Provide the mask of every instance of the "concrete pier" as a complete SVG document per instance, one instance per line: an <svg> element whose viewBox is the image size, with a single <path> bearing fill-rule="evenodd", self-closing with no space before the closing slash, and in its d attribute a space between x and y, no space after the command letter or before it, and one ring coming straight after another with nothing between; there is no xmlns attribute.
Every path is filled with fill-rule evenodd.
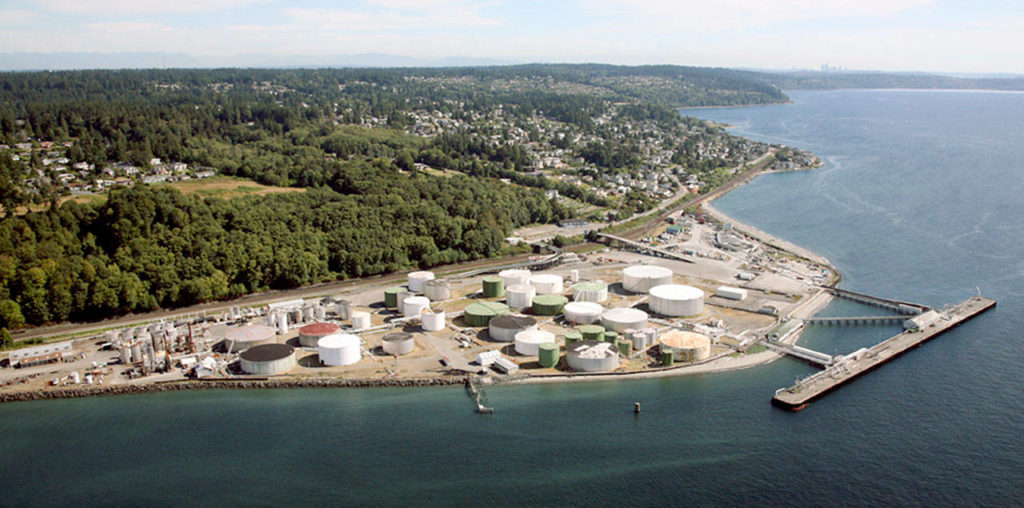
<svg viewBox="0 0 1024 508"><path fill-rule="evenodd" d="M917 331L905 331L869 348L859 350L836 360L832 366L799 381L794 386L777 390L772 400L773 404L795 412L802 409L812 401L865 373L893 359L909 350L995 306L997 301L977 295L948 309L940 311L940 318L929 326Z"/></svg>

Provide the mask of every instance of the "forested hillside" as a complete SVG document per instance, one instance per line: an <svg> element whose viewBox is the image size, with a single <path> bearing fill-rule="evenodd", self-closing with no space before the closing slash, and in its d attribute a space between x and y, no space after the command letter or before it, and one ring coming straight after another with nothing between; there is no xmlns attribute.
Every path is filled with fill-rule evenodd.
<svg viewBox="0 0 1024 508"><path fill-rule="evenodd" d="M94 71L0 74L0 302L0 327L99 318L242 295L251 292L495 256L514 227L609 210L622 217L651 205L678 186L686 170L705 181L720 181L722 169L762 153L763 148L692 119L682 119L671 106L776 102L786 99L777 89L735 71L673 67L535 66L454 69L206 70ZM268 185L302 187L308 192L223 199L189 195L149 182L201 177L211 173L249 178ZM107 199L85 204L62 202L62 196L84 193L105 194ZM640 182L645 174L655 183L633 189L609 180L609 174ZM43 212L18 213L28 202L46 206ZM559 200L544 194L557 189Z"/></svg>

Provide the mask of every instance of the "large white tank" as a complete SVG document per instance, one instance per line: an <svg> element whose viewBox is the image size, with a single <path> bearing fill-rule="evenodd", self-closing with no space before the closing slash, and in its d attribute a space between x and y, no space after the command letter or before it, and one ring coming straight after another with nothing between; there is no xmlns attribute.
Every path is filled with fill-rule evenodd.
<svg viewBox="0 0 1024 508"><path fill-rule="evenodd" d="M636 265L628 267L623 270L623 280L622 285L625 290L641 293L647 293L652 288L661 285L673 283L673 273L669 268L652 265Z"/></svg>
<svg viewBox="0 0 1024 508"><path fill-rule="evenodd" d="M711 341L707 336L693 332L676 330L665 333L659 337L659 346L661 352L672 351L675 361L688 362L704 360L710 356L710 347Z"/></svg>
<svg viewBox="0 0 1024 508"><path fill-rule="evenodd" d="M564 290L562 277L555 274L539 274L531 276L530 280L530 284L535 287L537 294L556 294L560 293Z"/></svg>
<svg viewBox="0 0 1024 508"><path fill-rule="evenodd" d="M451 291L449 282L442 279L437 279L433 280L425 281L423 288L423 294L432 301L440 301L449 299L451 296Z"/></svg>
<svg viewBox="0 0 1024 508"><path fill-rule="evenodd" d="M613 370L619 366L619 357L618 350L615 344L601 341L581 341L568 346L566 350L566 361L569 367L576 371L589 372L600 372Z"/></svg>
<svg viewBox="0 0 1024 508"><path fill-rule="evenodd" d="M513 342L517 334L524 331L536 329L538 325L535 318L527 316L518 316L508 314L492 318L489 322L488 327L488 333L491 340L502 342Z"/></svg>
<svg viewBox="0 0 1024 508"><path fill-rule="evenodd" d="M421 328L425 331L440 331L444 329L446 325L445 318L445 311L431 311L428 309L421 314Z"/></svg>
<svg viewBox="0 0 1024 508"><path fill-rule="evenodd" d="M600 320L604 309L600 304L586 301L577 301L568 303L563 307L563 312L566 320L572 323L579 324L588 324L595 323Z"/></svg>
<svg viewBox="0 0 1024 508"><path fill-rule="evenodd" d="M415 346L413 335L405 332L393 332L385 335L382 340L382 348L385 353L392 355L404 355L410 353L414 350Z"/></svg>
<svg viewBox="0 0 1024 508"><path fill-rule="evenodd" d="M361 358L361 340L358 336L350 334L334 334L321 338L318 342L318 350L320 361L324 366L340 366L353 364L358 362Z"/></svg>
<svg viewBox="0 0 1024 508"><path fill-rule="evenodd" d="M506 291L510 286L519 285L528 285L532 274L529 270L517 269L509 269L499 272L499 275L503 280Z"/></svg>
<svg viewBox="0 0 1024 508"><path fill-rule="evenodd" d="M621 333L628 329L643 329L648 327L648 314L640 310L626 307L606 310L602 315L602 324L606 329L615 331Z"/></svg>
<svg viewBox="0 0 1024 508"><path fill-rule="evenodd" d="M416 271L418 272L413 272L408 275L408 286L411 291L416 292L422 292L424 288L424 282L435 279L435 273L428 271Z"/></svg>
<svg viewBox="0 0 1024 508"><path fill-rule="evenodd" d="M667 284L651 288L649 306L652 311L660 315L673 317L682 316L695 316L701 314L703 310L704 292L697 288L691 286L672 284Z"/></svg>
<svg viewBox="0 0 1024 508"><path fill-rule="evenodd" d="M583 282L576 284L572 287L574 301L595 302L605 302L608 298L608 284L601 281Z"/></svg>
<svg viewBox="0 0 1024 508"><path fill-rule="evenodd" d="M235 353L240 352L257 345L274 343L276 330L271 327L260 325L251 325L235 328L227 331L225 335L225 345L228 352Z"/></svg>
<svg viewBox="0 0 1024 508"><path fill-rule="evenodd" d="M412 296L416 296L414 292L408 291L403 291L398 293L397 300L397 308L398 312L405 316L406 316L404 309L404 300Z"/></svg>
<svg viewBox="0 0 1024 508"><path fill-rule="evenodd" d="M429 298L422 296L411 296L406 298L402 302L402 312L404 317L408 317L419 316L424 310L429 308L430 301Z"/></svg>
<svg viewBox="0 0 1024 508"><path fill-rule="evenodd" d="M361 311L351 311L351 321L353 329L358 330L370 328L371 324L371 316L369 312Z"/></svg>
<svg viewBox="0 0 1024 508"><path fill-rule="evenodd" d="M517 284L519 285L506 286L506 299L507 303L510 308L522 308L531 307L533 298L536 296L536 288L528 284Z"/></svg>
<svg viewBox="0 0 1024 508"><path fill-rule="evenodd" d="M538 344L547 343L557 343L555 335L544 330L535 329L520 332L515 335L515 349L518 354L526 356L538 356Z"/></svg>
<svg viewBox="0 0 1024 508"><path fill-rule="evenodd" d="M243 371L249 374L258 375L273 375L285 373L296 366L296 356L293 347L287 344L260 344L247 349L240 356L240 364Z"/></svg>

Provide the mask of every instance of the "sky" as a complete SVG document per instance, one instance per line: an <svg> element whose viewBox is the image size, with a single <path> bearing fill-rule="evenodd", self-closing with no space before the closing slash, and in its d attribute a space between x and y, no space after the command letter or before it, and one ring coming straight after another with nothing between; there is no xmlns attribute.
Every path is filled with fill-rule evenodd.
<svg viewBox="0 0 1024 508"><path fill-rule="evenodd" d="M824 64L857 70L920 71L979 73L1024 73L1024 0L703 0L357 0L347 1L279 0L0 0L0 52L81 53L157 52L221 58L239 54L292 55L349 55L375 53L427 59L465 57L517 62L597 62L619 64L668 64L775 69L818 69Z"/></svg>

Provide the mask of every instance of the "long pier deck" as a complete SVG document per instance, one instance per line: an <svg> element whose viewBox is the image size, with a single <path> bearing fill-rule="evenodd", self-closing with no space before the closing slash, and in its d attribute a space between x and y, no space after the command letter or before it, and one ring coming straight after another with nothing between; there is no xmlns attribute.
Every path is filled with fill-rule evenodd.
<svg viewBox="0 0 1024 508"><path fill-rule="evenodd" d="M809 403L863 374L897 357L915 347L995 306L995 300L979 296L975 296L948 309L940 311L940 318L930 326L916 331L911 330L905 331L869 348L859 350L838 360L831 366L799 381L793 386L777 390L772 400L773 404L794 411L802 409Z"/></svg>
<svg viewBox="0 0 1024 508"><path fill-rule="evenodd" d="M884 325L901 324L909 318L904 315L897 316L868 316L846 317L833 317L809 318L804 320L805 324L809 325L830 326L847 326L870 325Z"/></svg>
<svg viewBox="0 0 1024 508"><path fill-rule="evenodd" d="M600 233L596 236L612 241L618 242L628 246L641 252L645 251L668 258L690 263L694 263L693 259L686 255L670 251L630 240L617 236L605 233Z"/></svg>

